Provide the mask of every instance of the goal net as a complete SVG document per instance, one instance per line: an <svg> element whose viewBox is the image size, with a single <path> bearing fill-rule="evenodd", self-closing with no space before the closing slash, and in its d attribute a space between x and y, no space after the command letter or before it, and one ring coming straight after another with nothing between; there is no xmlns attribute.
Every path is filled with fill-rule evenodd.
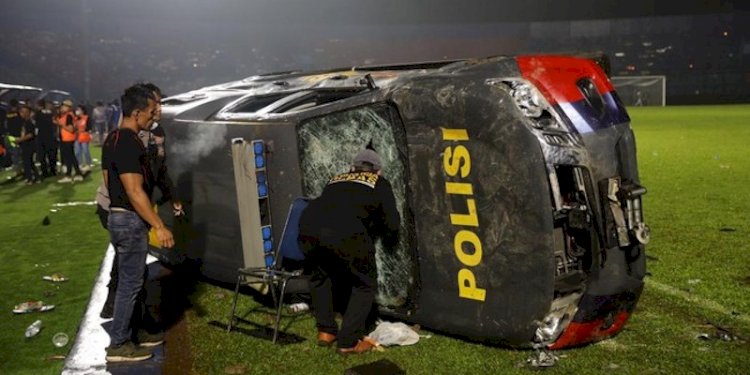
<svg viewBox="0 0 750 375"><path fill-rule="evenodd" d="M611 80L620 98L626 106L666 106L666 76L612 76Z"/></svg>

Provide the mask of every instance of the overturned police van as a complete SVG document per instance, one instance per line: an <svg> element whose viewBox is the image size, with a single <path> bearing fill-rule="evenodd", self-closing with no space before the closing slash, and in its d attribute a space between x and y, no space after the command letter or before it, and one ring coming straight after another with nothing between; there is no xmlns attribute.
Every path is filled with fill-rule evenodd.
<svg viewBox="0 0 750 375"><path fill-rule="evenodd" d="M168 136L167 149L170 175L185 206L188 217L173 224L177 249L163 253L173 262L198 261L205 277L231 283L247 262L247 246L243 246L240 209L232 145L243 140L254 143L262 178L256 180L262 201L254 206L265 223L267 243L279 241L289 205L297 196L317 197L331 176L346 170L354 155L371 142L384 161L383 173L392 183L402 219L400 243L395 251L377 250L380 312L442 332L486 343L522 347L565 348L603 339L618 333L634 309L644 285L645 247L650 235L643 218L635 142L628 115L603 69L592 59L568 56L517 56L416 64L352 68L311 73L294 72L257 76L164 98L162 123ZM160 212L170 222L169 212Z"/></svg>

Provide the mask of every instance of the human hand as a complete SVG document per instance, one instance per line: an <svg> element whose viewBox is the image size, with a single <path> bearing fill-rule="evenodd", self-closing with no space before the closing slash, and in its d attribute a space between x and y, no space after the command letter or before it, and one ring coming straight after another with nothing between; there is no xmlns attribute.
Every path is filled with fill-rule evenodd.
<svg viewBox="0 0 750 375"><path fill-rule="evenodd" d="M174 246L174 240L171 231L164 226L156 228L156 232L159 242L163 248L170 248Z"/></svg>

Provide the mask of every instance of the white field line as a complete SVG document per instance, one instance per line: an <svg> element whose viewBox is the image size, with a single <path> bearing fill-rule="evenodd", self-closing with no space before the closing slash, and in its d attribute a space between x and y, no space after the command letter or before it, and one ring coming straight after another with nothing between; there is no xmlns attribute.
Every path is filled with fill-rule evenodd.
<svg viewBox="0 0 750 375"><path fill-rule="evenodd" d="M706 309L726 315L732 319L738 320L750 324L750 316L743 314L736 315L732 314L732 310L722 305L715 301L697 296L669 285L661 283L648 277L645 281L648 287L655 289L666 294L681 298Z"/></svg>
<svg viewBox="0 0 750 375"><path fill-rule="evenodd" d="M72 347L65 361L62 373L64 375L108 375L106 364L106 348L110 342L109 336L102 326L105 320L100 317L100 313L106 300L108 292L107 285L110 279L110 272L114 258L114 248L110 243L100 267L98 275L92 290L91 296ZM150 264L158 259L149 254L146 263Z"/></svg>
<svg viewBox="0 0 750 375"><path fill-rule="evenodd" d="M114 247L110 244L99 270L99 274L94 284L90 299L82 320L72 348L67 356L62 373L64 375L79 375L88 374L99 375L110 374L106 369L105 349L109 344L109 336L101 324L105 321L99 315L107 297L108 290L107 286L114 257Z"/></svg>

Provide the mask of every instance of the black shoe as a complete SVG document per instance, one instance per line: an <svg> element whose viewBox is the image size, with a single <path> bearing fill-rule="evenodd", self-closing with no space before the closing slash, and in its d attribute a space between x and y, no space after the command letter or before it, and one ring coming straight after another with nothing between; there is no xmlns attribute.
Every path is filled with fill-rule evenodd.
<svg viewBox="0 0 750 375"><path fill-rule="evenodd" d="M128 341L118 346L111 346L106 348L106 360L109 362L131 362L147 360L153 356L151 350L137 346L131 342Z"/></svg>
<svg viewBox="0 0 750 375"><path fill-rule="evenodd" d="M150 333L144 330L139 330L137 336L137 341L141 347L151 347L159 345L164 342L164 332Z"/></svg>

